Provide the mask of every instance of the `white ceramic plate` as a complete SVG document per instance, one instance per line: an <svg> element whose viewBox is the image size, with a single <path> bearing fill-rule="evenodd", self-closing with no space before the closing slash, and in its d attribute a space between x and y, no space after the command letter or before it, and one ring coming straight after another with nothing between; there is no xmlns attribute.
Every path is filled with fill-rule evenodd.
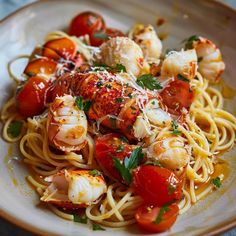
<svg viewBox="0 0 236 236"><path fill-rule="evenodd" d="M222 51L227 67L224 77L227 84L236 88L236 73L234 69L236 58L235 40L236 36L236 14L233 10L213 1L172 1L152 0L146 1L138 0L96 1L71 1L47 0L32 4L18 11L0 23L0 107L9 98L12 82L7 73L7 62L18 54L30 54L35 45L43 42L44 37L49 31L66 28L72 17L79 12L86 10L92 10L104 15L107 25L126 31L135 22L151 23L155 25L157 18L166 18L166 23L160 27L159 32L168 37L164 40L164 48L181 48L180 42L187 37L194 34L205 36L216 42ZM135 227L127 229L110 229L100 232L93 232L88 226L63 220L56 216L47 209L37 206L38 197L26 183L27 170L22 163L13 160L9 162L6 155L15 156L20 156L15 146L11 152L12 146L0 139L1 156L0 161L0 211L1 215L16 224L38 234L53 235L95 235L124 235L141 234ZM215 234L235 225L236 221L236 182L232 172L223 187L195 205L186 214L179 217L176 223L167 234L176 235L201 235L206 233ZM235 149L224 155L229 162L232 170L236 168L235 158ZM226 102L227 108L235 114L235 108L236 99ZM23 67L17 66L18 71L22 73Z"/></svg>

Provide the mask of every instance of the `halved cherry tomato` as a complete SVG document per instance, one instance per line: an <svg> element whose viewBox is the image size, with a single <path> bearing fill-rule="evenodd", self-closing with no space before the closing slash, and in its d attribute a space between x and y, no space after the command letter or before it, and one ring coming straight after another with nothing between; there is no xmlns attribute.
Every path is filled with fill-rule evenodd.
<svg viewBox="0 0 236 236"><path fill-rule="evenodd" d="M189 108L192 103L194 96L194 95L190 88L190 84L186 82L182 81L178 79L176 79L168 85L160 94L163 100L163 103L168 107L168 111L172 114L179 115L181 114L182 107L183 108L189 109Z"/></svg>
<svg viewBox="0 0 236 236"><path fill-rule="evenodd" d="M147 204L152 204L159 207L164 206L162 205L176 201L181 200L182 194L182 186L180 181L174 173L168 169L157 166L148 165L144 165L137 168L134 173L133 178L133 186L136 193L142 197Z"/></svg>
<svg viewBox="0 0 236 236"><path fill-rule="evenodd" d="M32 116L41 114L45 107L46 97L47 91L49 86L47 81L39 76L34 76L36 77L31 77L17 95L16 98L18 110L21 115L26 117L30 117Z"/></svg>
<svg viewBox="0 0 236 236"><path fill-rule="evenodd" d="M49 75L54 74L56 70L57 64L56 62L47 58L38 58L29 62L26 67L24 71L25 74L31 77L41 73L45 75Z"/></svg>
<svg viewBox="0 0 236 236"><path fill-rule="evenodd" d="M122 178L120 174L114 165L114 161L113 161L112 157L115 157L123 161L125 157L129 157L132 151L132 146L123 141L121 135L113 133L110 133L97 138L95 144L96 144L95 155L99 165L101 167L105 174L111 177L116 180L122 181Z"/></svg>
<svg viewBox="0 0 236 236"><path fill-rule="evenodd" d="M113 37L124 36L124 33L119 30L112 28L106 28L105 30L101 31L97 31L93 32L93 33L90 37L90 41L91 45L95 46L99 46L104 42L108 40L108 39Z"/></svg>
<svg viewBox="0 0 236 236"><path fill-rule="evenodd" d="M49 48L45 47L43 47L42 50L42 56L43 56L50 59L57 61L59 61L61 58L61 56L59 55L53 50Z"/></svg>
<svg viewBox="0 0 236 236"><path fill-rule="evenodd" d="M43 47L42 54L43 56L51 58L52 59L58 58L57 55L65 59L74 59L74 58L76 55L77 51L77 47L76 43L72 40L68 38L64 37L65 38L62 38L51 40L45 43ZM52 53L50 50L50 54L48 53L45 52L45 48L48 48L54 51L56 53ZM53 55L52 58L50 56L51 53Z"/></svg>
<svg viewBox="0 0 236 236"><path fill-rule="evenodd" d="M162 208L145 205L139 207L137 211L136 210L135 218L140 228L146 232L156 233L165 231L169 229L174 223L176 220L177 216L179 212L179 208L178 208L177 204L172 204L172 205L165 207Z"/></svg>
<svg viewBox="0 0 236 236"><path fill-rule="evenodd" d="M69 34L77 36L78 37L87 34L88 34L90 38L92 36L94 32L102 32L106 28L104 19L103 18L103 17L96 13L90 11L86 11L86 12L81 13L73 18L70 24L69 30Z"/></svg>

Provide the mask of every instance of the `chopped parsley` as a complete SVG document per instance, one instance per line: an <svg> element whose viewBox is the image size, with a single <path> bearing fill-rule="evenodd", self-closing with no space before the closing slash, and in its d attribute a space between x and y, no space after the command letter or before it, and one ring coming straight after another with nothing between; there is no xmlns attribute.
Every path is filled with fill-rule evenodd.
<svg viewBox="0 0 236 236"><path fill-rule="evenodd" d="M159 81L158 82L157 78L153 77L152 74L145 74L137 78L136 82L139 86L143 88L147 88L151 90L156 90L154 89L158 90L163 88Z"/></svg>
<svg viewBox="0 0 236 236"><path fill-rule="evenodd" d="M128 96L130 98L132 98L132 93L129 93Z"/></svg>
<svg viewBox="0 0 236 236"><path fill-rule="evenodd" d="M73 215L74 219L73 218L74 222L76 222L86 224L87 224L87 216L86 215L82 216L78 215L79 214L75 214Z"/></svg>
<svg viewBox="0 0 236 236"><path fill-rule="evenodd" d="M199 41L200 40L199 36L195 35L192 36L182 42L185 42L185 50L190 49L194 48L193 47L193 42L195 41Z"/></svg>
<svg viewBox="0 0 236 236"><path fill-rule="evenodd" d="M119 103L123 102L123 98L119 97L114 100L117 100L115 101Z"/></svg>
<svg viewBox="0 0 236 236"><path fill-rule="evenodd" d="M119 145L117 149L117 152L123 152L124 150L124 145Z"/></svg>
<svg viewBox="0 0 236 236"><path fill-rule="evenodd" d="M129 107L133 110L138 110L133 106Z"/></svg>
<svg viewBox="0 0 236 236"><path fill-rule="evenodd" d="M178 73L177 78L182 81L190 83L189 82L189 80L183 76L179 74Z"/></svg>
<svg viewBox="0 0 236 236"><path fill-rule="evenodd" d="M126 143L128 143L128 139L124 136L123 135L119 137L120 140Z"/></svg>
<svg viewBox="0 0 236 236"><path fill-rule="evenodd" d="M106 84L106 87L110 89L112 88L112 85L110 84Z"/></svg>
<svg viewBox="0 0 236 236"><path fill-rule="evenodd" d="M101 176L102 175L101 172L95 169L93 170L91 170L90 169L89 174L95 177L97 176Z"/></svg>
<svg viewBox="0 0 236 236"><path fill-rule="evenodd" d="M217 177L213 179L212 178L211 182L216 188L220 188L222 184L220 178L221 177Z"/></svg>
<svg viewBox="0 0 236 236"><path fill-rule="evenodd" d="M104 40L109 39L109 36L107 34L101 33L94 33L93 36L94 38L101 39L106 39Z"/></svg>
<svg viewBox="0 0 236 236"><path fill-rule="evenodd" d="M163 216L166 212L170 211L170 208L168 206L164 206L160 208L159 213L156 218L154 222L152 223L159 224L162 222Z"/></svg>
<svg viewBox="0 0 236 236"><path fill-rule="evenodd" d="M176 189L176 185L172 183L168 183L168 195L172 195L175 191Z"/></svg>
<svg viewBox="0 0 236 236"><path fill-rule="evenodd" d="M102 230L100 231L105 231L105 229L103 228L98 224L93 223L92 226L93 231Z"/></svg>
<svg viewBox="0 0 236 236"><path fill-rule="evenodd" d="M116 118L111 117L109 118L112 128L112 129L116 129Z"/></svg>
<svg viewBox="0 0 236 236"><path fill-rule="evenodd" d="M92 102L90 100L84 101L82 96L77 96L75 100L75 102L77 106L79 109L84 111L87 112L90 108L92 104Z"/></svg>
<svg viewBox="0 0 236 236"><path fill-rule="evenodd" d="M132 180L132 177L131 170L135 168L140 164L142 160L144 155L143 155L141 147L137 147L139 148L134 149L131 154L129 158L127 157L126 156L123 163L121 163L120 159L116 158L117 157L112 156L113 161L116 168L119 172L124 180L127 184L130 184Z"/></svg>
<svg viewBox="0 0 236 236"><path fill-rule="evenodd" d="M99 88L102 87L103 84L100 80L99 82L98 80L97 85Z"/></svg>
<svg viewBox="0 0 236 236"><path fill-rule="evenodd" d="M179 135L181 134L181 131L178 130L178 124L176 120L173 120L172 123L172 134Z"/></svg>
<svg viewBox="0 0 236 236"><path fill-rule="evenodd" d="M115 72L127 72L126 69L126 67L124 65L120 64L116 64L115 68L113 68L117 71Z"/></svg>
<svg viewBox="0 0 236 236"><path fill-rule="evenodd" d="M14 138L18 137L20 134L23 126L23 122L19 121L13 121L13 123L12 121L8 127L7 131L8 135Z"/></svg>
<svg viewBox="0 0 236 236"><path fill-rule="evenodd" d="M31 77L37 75L33 72L30 71L26 73L29 77Z"/></svg>

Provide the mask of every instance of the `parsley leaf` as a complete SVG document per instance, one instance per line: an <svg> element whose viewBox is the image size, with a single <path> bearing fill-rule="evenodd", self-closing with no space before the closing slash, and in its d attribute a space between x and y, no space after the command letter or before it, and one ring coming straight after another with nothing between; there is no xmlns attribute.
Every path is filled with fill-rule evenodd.
<svg viewBox="0 0 236 236"><path fill-rule="evenodd" d="M87 224L87 216L86 215L82 216L75 214L73 215L74 219L73 218L74 222L76 222L86 224Z"/></svg>
<svg viewBox="0 0 236 236"><path fill-rule="evenodd" d="M199 36L195 35L192 36L182 42L185 42L185 50L190 49L194 48L193 47L193 42L195 41L199 41L200 40Z"/></svg>
<svg viewBox="0 0 236 236"><path fill-rule="evenodd" d="M220 178L221 177L217 177L213 179L212 178L211 182L216 188L220 188L222 184Z"/></svg>
<svg viewBox="0 0 236 236"><path fill-rule="evenodd" d="M175 191L176 189L176 185L173 183L169 182L168 185L168 195L172 195Z"/></svg>
<svg viewBox="0 0 236 236"><path fill-rule="evenodd" d="M189 80L181 75L179 74L178 73L177 78L182 81L190 83L189 82Z"/></svg>
<svg viewBox="0 0 236 236"><path fill-rule="evenodd" d="M130 184L132 180L131 170L135 168L140 164L142 160L144 155L143 155L141 147L137 147L139 148L134 149L131 154L129 158L125 156L124 163L121 163L119 159L115 157L112 157L114 164L116 168L120 173L122 177L127 184Z"/></svg>
<svg viewBox="0 0 236 236"><path fill-rule="evenodd" d="M93 66L97 68L94 69L94 71L103 71L109 69L111 69L111 67L105 64L95 62L94 61Z"/></svg>
<svg viewBox="0 0 236 236"><path fill-rule="evenodd" d="M18 137L20 135L23 125L24 124L20 121L13 121L13 123L12 121L8 127L7 131L8 135L14 138Z"/></svg>
<svg viewBox="0 0 236 236"><path fill-rule="evenodd" d="M109 117L110 122L112 127L112 129L116 129L117 128L116 123L116 118L112 117Z"/></svg>
<svg viewBox="0 0 236 236"><path fill-rule="evenodd" d="M157 89L158 90L163 88L159 81L158 82L157 78L153 77L152 74L145 74L137 78L136 83L143 88L147 88L151 90Z"/></svg>
<svg viewBox="0 0 236 236"><path fill-rule="evenodd" d="M90 108L92 104L92 102L90 100L86 101L84 101L82 96L78 96L77 98L76 96L75 102L77 106L79 109L84 111L87 112Z"/></svg>
<svg viewBox="0 0 236 236"><path fill-rule="evenodd" d="M115 68L114 69L118 72L127 72L126 67L124 65L120 64L116 64Z"/></svg>
<svg viewBox="0 0 236 236"><path fill-rule="evenodd" d="M160 208L159 213L156 218L154 222L152 223L159 224L160 224L162 220L163 216L166 212L170 211L170 208L166 206L164 206Z"/></svg>
<svg viewBox="0 0 236 236"><path fill-rule="evenodd" d="M124 136L122 134L119 138L120 140L126 143L129 143L128 139Z"/></svg>
<svg viewBox="0 0 236 236"><path fill-rule="evenodd" d="M123 102L123 98L119 97L118 97L115 99L117 103L119 103Z"/></svg>
<svg viewBox="0 0 236 236"><path fill-rule="evenodd" d="M119 145L116 152L123 152L124 150L124 145Z"/></svg>
<svg viewBox="0 0 236 236"><path fill-rule="evenodd" d="M101 172L95 169L93 170L91 170L90 169L89 174L95 177L97 176L101 176L102 175Z"/></svg>
<svg viewBox="0 0 236 236"><path fill-rule="evenodd" d="M173 120L172 123L172 134L179 135L181 134L181 131L178 130L178 124L176 120Z"/></svg>
<svg viewBox="0 0 236 236"><path fill-rule="evenodd" d="M92 229L95 231L99 230L104 231L106 230L103 228L98 224L93 223L92 225Z"/></svg>
<svg viewBox="0 0 236 236"><path fill-rule="evenodd" d="M109 39L109 36L107 34L101 33L94 33L93 36L94 38L101 39Z"/></svg>

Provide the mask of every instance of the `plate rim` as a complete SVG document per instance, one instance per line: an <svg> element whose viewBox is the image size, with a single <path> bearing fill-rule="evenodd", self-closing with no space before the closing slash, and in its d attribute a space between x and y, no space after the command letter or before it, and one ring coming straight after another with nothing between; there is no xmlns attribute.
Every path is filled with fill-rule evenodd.
<svg viewBox="0 0 236 236"><path fill-rule="evenodd" d="M0 205L0 217L4 219L10 223L14 225L31 233L33 233L37 235L41 235L45 236L49 234L53 236L57 236L58 234L52 232L41 228L40 229L36 226L23 220L16 216L14 216L8 213L7 210L3 210ZM236 217L232 219L231 219L226 222L221 223L219 226L214 227L214 226L205 231L206 232L201 233L201 235L206 236L213 236L221 234L234 228L236 229ZM43 0L37 1L33 2L32 2L25 5L14 11L6 16L2 19L0 21L0 26L12 18L16 15L22 12L26 9L31 8L37 5L42 5L45 3L54 1L55 2L64 2L64 0ZM205 1L209 2L217 7L221 8L225 8L226 11L230 11L231 13L236 15L236 9L222 2L220 2L216 0L207 0ZM78 2L78 0L68 0L66 1L74 2Z"/></svg>

